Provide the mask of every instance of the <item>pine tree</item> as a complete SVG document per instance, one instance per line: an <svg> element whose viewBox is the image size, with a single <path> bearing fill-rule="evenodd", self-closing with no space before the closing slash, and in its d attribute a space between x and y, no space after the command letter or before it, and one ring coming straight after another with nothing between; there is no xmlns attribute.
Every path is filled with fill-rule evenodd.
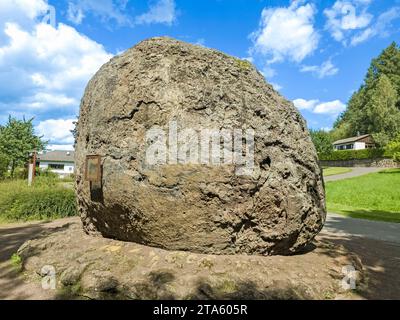
<svg viewBox="0 0 400 320"><path fill-rule="evenodd" d="M372 60L371 65L368 70L365 82L368 87L370 86L383 74L387 76L397 92L398 96L400 96L400 49L394 41L390 46L383 51L378 58Z"/></svg>

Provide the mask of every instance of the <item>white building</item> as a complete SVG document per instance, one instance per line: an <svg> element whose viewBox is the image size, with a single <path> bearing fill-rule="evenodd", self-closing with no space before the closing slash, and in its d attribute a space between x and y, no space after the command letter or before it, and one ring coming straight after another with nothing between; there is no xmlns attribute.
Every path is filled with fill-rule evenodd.
<svg viewBox="0 0 400 320"><path fill-rule="evenodd" d="M361 135L340 140L334 142L333 145L335 150L359 150L371 148L375 148L375 143L372 137L372 135L368 134L364 135Z"/></svg>
<svg viewBox="0 0 400 320"><path fill-rule="evenodd" d="M74 173L74 151L45 151L42 153L38 154L37 158L37 162L40 169L44 170L49 169L53 172L58 174L60 177L64 177L70 175Z"/></svg>

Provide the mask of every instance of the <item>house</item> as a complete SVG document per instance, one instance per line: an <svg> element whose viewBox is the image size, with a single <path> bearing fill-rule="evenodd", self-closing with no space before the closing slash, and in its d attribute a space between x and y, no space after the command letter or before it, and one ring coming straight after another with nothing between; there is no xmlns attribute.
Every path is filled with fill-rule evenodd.
<svg viewBox="0 0 400 320"><path fill-rule="evenodd" d="M58 174L60 177L64 177L70 175L74 173L74 151L45 151L37 155L37 163L39 168L43 170L49 169L53 172Z"/></svg>
<svg viewBox="0 0 400 320"><path fill-rule="evenodd" d="M366 134L364 135L360 135L353 137L348 138L339 140L334 142L333 146L335 150L359 150L371 148L375 148L375 142L371 134Z"/></svg>

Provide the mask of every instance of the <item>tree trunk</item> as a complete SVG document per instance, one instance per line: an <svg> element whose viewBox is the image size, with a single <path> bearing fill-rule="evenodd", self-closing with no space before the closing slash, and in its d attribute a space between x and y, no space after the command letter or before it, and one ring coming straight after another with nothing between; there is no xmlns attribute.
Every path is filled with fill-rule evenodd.
<svg viewBox="0 0 400 320"><path fill-rule="evenodd" d="M14 177L15 166L15 162L16 161L12 160L11 169L11 179L15 178Z"/></svg>

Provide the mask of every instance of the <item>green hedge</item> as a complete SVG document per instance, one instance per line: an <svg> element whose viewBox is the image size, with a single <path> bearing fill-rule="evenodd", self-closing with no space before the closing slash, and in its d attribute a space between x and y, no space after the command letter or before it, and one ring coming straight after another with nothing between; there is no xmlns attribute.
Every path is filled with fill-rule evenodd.
<svg viewBox="0 0 400 320"><path fill-rule="evenodd" d="M384 149L365 149L361 150L342 150L334 151L329 154L318 154L320 160L331 161L340 160L344 161L348 160L369 159L383 158L392 156Z"/></svg>
<svg viewBox="0 0 400 320"><path fill-rule="evenodd" d="M51 179L38 177L35 181L35 185L28 188L26 180L4 181L0 183L0 220L8 221L27 220L37 220L58 218L77 215L75 195L74 190L63 187L58 183Z"/></svg>

